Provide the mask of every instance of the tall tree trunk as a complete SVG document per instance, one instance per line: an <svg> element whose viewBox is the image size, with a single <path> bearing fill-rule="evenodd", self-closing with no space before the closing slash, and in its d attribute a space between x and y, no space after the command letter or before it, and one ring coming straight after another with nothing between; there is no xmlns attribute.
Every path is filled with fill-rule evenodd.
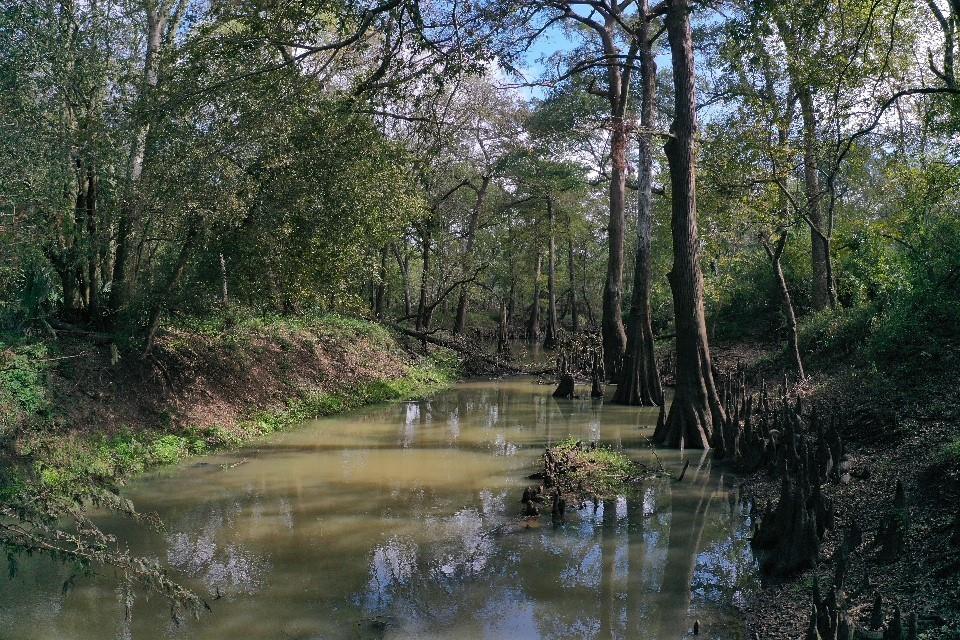
<svg viewBox="0 0 960 640"><path fill-rule="evenodd" d="M394 243L392 247L398 266L400 272L403 288L403 297L404 311L403 315L408 318L411 316L412 308L409 275L409 255L406 251L402 254Z"/></svg>
<svg viewBox="0 0 960 640"><path fill-rule="evenodd" d="M229 307L229 299L228 278L226 262L223 253L219 253L219 260L221 280L221 303L224 308Z"/></svg>
<svg viewBox="0 0 960 640"><path fill-rule="evenodd" d="M725 417L714 382L705 322L703 278L699 262L699 245L696 204L696 185L695 134L697 128L694 55L689 15L691 0L671 0L666 18L667 32L671 50L675 93L675 114L670 138L664 146L671 174L672 200L672 229L674 261L669 277L673 296L676 331L676 389L667 420L657 430L654 438L668 447L706 448L710 446L715 424L719 426Z"/></svg>
<svg viewBox="0 0 960 640"><path fill-rule="evenodd" d="M141 355L145 358L150 355L159 329L162 313L168 302L169 297L184 274L201 229L199 221L193 221L187 231L186 236L178 254L173 270L163 288L155 297L153 305L150 310L144 347Z"/></svg>
<svg viewBox="0 0 960 640"><path fill-rule="evenodd" d="M135 219L139 210L139 199L138 188L143 173L150 129L150 120L146 118L136 130L129 155L127 181L119 214L109 307L113 319L122 310L130 297L129 258L131 238ZM163 33L168 19L166 2L146 3L147 34L143 81L138 102L142 108L147 107L158 84L159 76L159 59Z"/></svg>
<svg viewBox="0 0 960 640"><path fill-rule="evenodd" d="M814 310L821 310L833 306L830 272L830 253L828 236L824 233L822 210L821 206L822 198L816 149L816 119L811 88L808 84L801 82L798 87L798 97L800 102L803 125L803 160L808 222L811 228L812 303Z"/></svg>
<svg viewBox="0 0 960 640"><path fill-rule="evenodd" d="M548 306L547 323L544 344L544 348L556 348L558 341L558 324L556 290L555 245L555 211L551 197L547 197L548 226L549 224L548 256Z"/></svg>
<svg viewBox="0 0 960 640"><path fill-rule="evenodd" d="M575 266L572 232L568 218L568 248L567 246L568 264L569 294L569 303L571 319L571 330L575 335L579 330L579 314L577 304Z"/></svg>
<svg viewBox="0 0 960 640"><path fill-rule="evenodd" d="M386 270L389 250L387 245L384 245L380 252L380 260L378 270L378 280L374 291L373 310L375 317L380 319L384 316L386 295Z"/></svg>
<svg viewBox="0 0 960 640"><path fill-rule="evenodd" d="M89 167L87 173L87 194L86 209L88 243L86 261L88 296L87 303L88 316L92 318L98 314L100 305L99 296L101 285L101 272L99 268L99 258L101 250L101 240L97 217L98 179L93 167Z"/></svg>
<svg viewBox="0 0 960 640"><path fill-rule="evenodd" d="M537 342L540 338L540 284L539 280L541 272L542 262L542 255L538 249L536 260L536 269L534 281L533 298L527 328L527 337L530 342Z"/></svg>
<svg viewBox="0 0 960 640"><path fill-rule="evenodd" d="M469 272L472 268L473 262L473 253L476 233L486 194L492 177L485 174L477 191L477 197L469 218L463 258L465 272ZM469 283L465 283L461 288L454 327L454 333L461 334L465 332L468 308Z"/></svg>
<svg viewBox="0 0 960 640"><path fill-rule="evenodd" d="M640 40L641 83L642 89L640 126L642 131L639 137L637 245L633 287L627 337L627 347L617 388L613 399L614 403L631 405L654 406L662 403L663 395L655 354L650 305L651 274L652 196L652 154L649 131L655 126L656 65L649 36L648 22L644 20L639 24L637 36ZM648 3L644 0L641 9L645 15Z"/></svg>
<svg viewBox="0 0 960 640"><path fill-rule="evenodd" d="M511 265L510 286L508 295L507 310L507 325L508 333L512 334L512 327L514 326L516 305L516 279L513 270L513 265Z"/></svg>
<svg viewBox="0 0 960 640"><path fill-rule="evenodd" d="M427 305L428 285L431 255L431 235L429 231L425 229L421 235L421 245L422 269L417 314L415 325L418 331L422 331L426 329L429 322Z"/></svg>
<svg viewBox="0 0 960 640"><path fill-rule="evenodd" d="M587 316L588 326L592 328L596 326L596 320L592 305L591 306L590 299L585 289L582 285L581 290L581 299L584 304Z"/></svg>
<svg viewBox="0 0 960 640"><path fill-rule="evenodd" d="M782 310L787 326L787 335L788 349L800 380L804 379L805 375L799 348L796 318L790 294L781 264L781 259L788 236L787 231L782 231L775 246L771 247L767 239L762 237L761 241L771 263L777 283L781 300Z"/></svg>
<svg viewBox="0 0 960 640"><path fill-rule="evenodd" d="M505 301L501 301L499 309L498 334L498 343L497 350L498 354L505 354L509 349L508 342L509 338L507 325L508 321L507 314L507 305Z"/></svg>
<svg viewBox="0 0 960 640"><path fill-rule="evenodd" d="M605 367L608 376L616 376L626 347L626 334L621 317L624 250L626 163L627 134L624 120L621 115L613 117L611 147L611 178L609 190L610 206L608 229L609 252L605 285L603 295L602 318L602 331Z"/></svg>

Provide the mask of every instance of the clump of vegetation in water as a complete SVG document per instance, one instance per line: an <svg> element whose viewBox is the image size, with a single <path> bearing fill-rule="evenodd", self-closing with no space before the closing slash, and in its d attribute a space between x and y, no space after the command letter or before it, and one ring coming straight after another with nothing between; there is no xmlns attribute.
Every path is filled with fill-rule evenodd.
<svg viewBox="0 0 960 640"><path fill-rule="evenodd" d="M543 476L547 485L557 487L561 493L573 494L577 499L586 496L602 497L624 493L636 488L641 480L652 475L651 470L644 465L631 459L625 454L606 445L594 443L586 443L574 437L569 437L546 450L543 456L544 469Z"/></svg>

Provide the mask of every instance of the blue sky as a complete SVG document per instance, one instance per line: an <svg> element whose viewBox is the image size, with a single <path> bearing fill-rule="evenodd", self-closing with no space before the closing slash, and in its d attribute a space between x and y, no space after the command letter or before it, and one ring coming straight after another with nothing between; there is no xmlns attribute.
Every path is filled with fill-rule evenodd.
<svg viewBox="0 0 960 640"><path fill-rule="evenodd" d="M526 81L536 81L544 76L545 67L540 61L559 51L569 51L579 44L577 35L570 36L568 30L561 22L553 25L542 34L528 50L522 67L527 71ZM543 87L525 87L518 89L525 98L535 98L542 97L547 89ZM670 56L667 52L656 56L656 62L659 69L670 68Z"/></svg>

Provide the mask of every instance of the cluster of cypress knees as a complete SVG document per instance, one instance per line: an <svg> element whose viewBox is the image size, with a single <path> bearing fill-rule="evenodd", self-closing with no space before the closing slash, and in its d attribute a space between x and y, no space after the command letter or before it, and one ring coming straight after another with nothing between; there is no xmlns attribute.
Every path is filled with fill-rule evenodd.
<svg viewBox="0 0 960 640"><path fill-rule="evenodd" d="M805 413L800 400L788 400L785 383L777 395L770 394L765 383L756 394L750 392L742 369L732 374L717 376L727 419L714 434L715 457L729 461L739 472L749 473L764 469L781 477L780 495L776 505L751 503L750 516L753 533L751 543L757 555L762 573L769 578L782 579L816 567L826 532L836 526L833 501L824 494L823 486L828 483L849 483L854 470L841 436L844 431L842 420L835 411ZM856 521L846 528L841 542L833 557L835 571L829 592L822 599L815 582L811 615L805 640L911 640L917 638L917 617L913 613L904 620L899 609L895 608L891 620L885 625L880 593L875 594L873 608L867 628L858 627L848 615L845 606L851 594L871 588L866 573L862 584L853 589L847 582L847 572L851 556L864 550L864 533ZM882 519L872 546L879 561L892 562L901 557L906 550L909 522L906 495L902 483L898 480L892 506Z"/></svg>
<svg viewBox="0 0 960 640"><path fill-rule="evenodd" d="M726 419L714 430L711 444L715 458L730 463L738 472L749 473L764 469L781 478L780 498L775 505L751 503L750 517L753 531L751 543L757 555L763 575L780 580L816 567L826 532L835 528L834 504L821 490L826 483L849 483L854 469L841 436L844 426L836 411L805 411L799 398L792 402L788 399L786 379L778 392L771 393L764 381L756 394L749 389L743 367L729 373L715 372ZM835 573L829 593L822 599L814 588L812 610L806 640L911 640L917 638L917 617L913 613L904 621L897 607L885 627L881 596L876 594L868 628L857 627L847 614L844 605L849 593L846 577L849 558L863 547L863 533L856 521L849 526L834 557ZM572 398L574 394L574 376L589 372L593 382L593 397L602 397L603 365L602 348L588 342L562 345L557 357L559 384L553 397ZM895 562L905 551L909 521L904 486L898 480L892 506L882 520L873 543L878 561ZM532 505L536 496L525 496L524 504ZM867 577L860 589L870 588Z"/></svg>

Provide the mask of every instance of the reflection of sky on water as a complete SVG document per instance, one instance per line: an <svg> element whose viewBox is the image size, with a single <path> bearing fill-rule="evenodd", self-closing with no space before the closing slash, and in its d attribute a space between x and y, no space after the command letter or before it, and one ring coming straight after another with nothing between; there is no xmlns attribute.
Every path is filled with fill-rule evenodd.
<svg viewBox="0 0 960 640"><path fill-rule="evenodd" d="M451 443L455 443L460 434L460 419L459 408L457 408L452 412L451 412L447 420Z"/></svg>
<svg viewBox="0 0 960 640"><path fill-rule="evenodd" d="M142 510L157 510L170 532L159 537L130 527L121 530L146 554L162 558L213 604L214 614L174 628L156 600L137 599L132 619L126 620L113 590L88 581L67 597L60 594L61 577L35 578L40 587L24 596L1 584L0 629L12 620L30 620L31 626L13 640L42 637L155 639L160 638L449 638L633 638L677 640L698 617L714 640L737 638L737 626L728 611L752 585L754 571L743 514L728 501L731 484L695 454L684 482L650 480L637 495L568 508L568 523L552 527L547 503L544 517L530 528L521 526L519 496L544 444L568 437L612 442L639 459L648 459L645 440L657 415L584 399L561 403L550 398L550 387L507 381L463 385L423 402L405 402L364 410L273 437L218 464L195 464L139 484L132 496ZM668 467L678 469L682 460L676 452L659 452Z"/></svg>
<svg viewBox="0 0 960 640"><path fill-rule="evenodd" d="M252 595L259 591L269 570L267 559L261 557L237 544L217 542L224 528L229 526L244 510L238 503L231 507L232 513L226 513L218 509L212 509L206 518L206 524L197 532L180 531L166 535L167 564L191 577L199 579L205 586L207 594L216 598L238 594ZM279 506L282 520L288 519L292 528L292 516L289 503L281 499ZM258 500L250 510L255 518L261 518L264 510Z"/></svg>
<svg viewBox="0 0 960 640"><path fill-rule="evenodd" d="M373 551L367 591L359 597L371 615L405 621L397 625L413 637L445 621L474 620L487 638L584 637L678 638L688 608L700 615L705 605L729 609L752 584L754 572L747 539L748 529L739 510L729 510L727 501L717 496L711 476L704 474L698 488L683 487L684 495L673 497L671 484L659 480L631 500L623 496L582 507L578 520L556 528L546 527L499 536L488 534L493 523L502 520L502 506L509 494L480 493L481 510L464 509L446 518L425 520L436 539L429 547L417 547L397 539ZM546 587L581 595L580 606L559 616L543 609L535 595ZM479 585L485 588L479 598L462 600L457 595ZM696 508L677 519L672 509L690 502ZM683 564L689 565L691 574L684 580ZM630 635L642 627L648 635ZM658 617L674 617L664 624ZM720 631L710 637L726 637ZM605 607L609 615L597 613Z"/></svg>

